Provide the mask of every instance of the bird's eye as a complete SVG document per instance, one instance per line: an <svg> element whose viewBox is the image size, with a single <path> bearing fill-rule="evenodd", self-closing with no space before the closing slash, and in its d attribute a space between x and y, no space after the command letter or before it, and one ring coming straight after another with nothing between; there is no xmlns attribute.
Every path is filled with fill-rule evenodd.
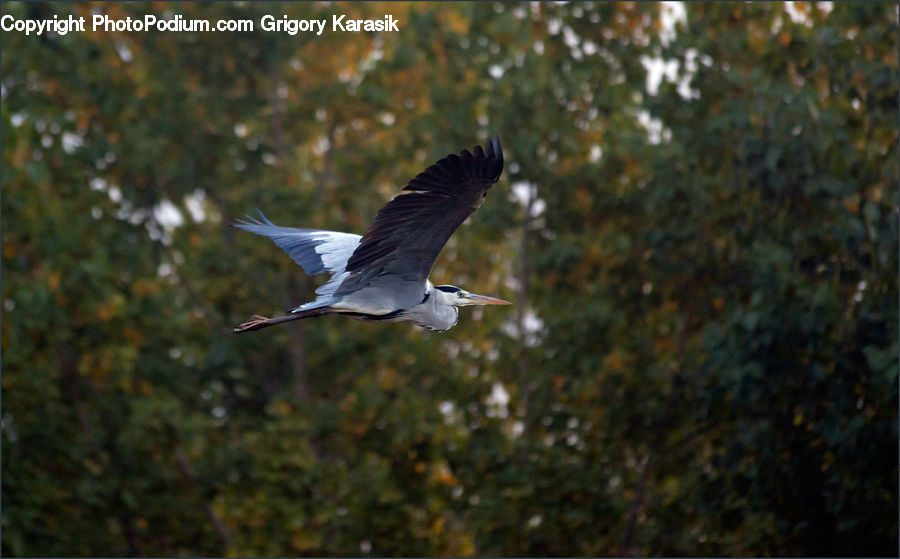
<svg viewBox="0 0 900 559"><path fill-rule="evenodd" d="M468 297L469 294L466 292L462 290L457 293L457 296L461 298L465 298Z"/></svg>

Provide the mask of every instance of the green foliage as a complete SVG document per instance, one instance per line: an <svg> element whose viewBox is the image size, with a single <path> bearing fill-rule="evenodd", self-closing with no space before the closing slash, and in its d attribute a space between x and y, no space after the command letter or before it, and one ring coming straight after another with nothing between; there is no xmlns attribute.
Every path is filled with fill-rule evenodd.
<svg viewBox="0 0 900 559"><path fill-rule="evenodd" d="M112 18L171 12L211 21L285 14L292 18L377 17L389 13L401 22L399 34L157 33L73 33L60 37L2 33L2 98L2 552L7 555L451 556L752 555L895 555L897 547L898 52L896 3L812 5L689 3L673 34L664 29L661 5L639 3L569 4L127 4L101 5ZM319 278L309 279L275 246L226 225L258 207L279 224L363 232L383 203L430 161L489 138L499 132L508 161L501 181L443 251L431 278L516 301L511 309L462 310L460 323L447 334L327 317L234 337L229 330L253 313L267 314L310 299ZM31 18L91 14L89 4L4 3L4 13ZM647 65L658 58L678 67L649 91Z"/></svg>

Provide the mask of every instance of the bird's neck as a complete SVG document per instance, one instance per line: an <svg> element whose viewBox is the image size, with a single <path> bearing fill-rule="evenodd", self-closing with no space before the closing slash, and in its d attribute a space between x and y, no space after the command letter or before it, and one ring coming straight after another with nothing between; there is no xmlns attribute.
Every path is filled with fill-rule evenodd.
<svg viewBox="0 0 900 559"><path fill-rule="evenodd" d="M434 323L431 327L440 331L445 331L451 328L457 323L459 313L458 309L453 303L456 297L437 289L433 289L430 296L434 298L433 305L433 311L432 319Z"/></svg>
<svg viewBox="0 0 900 559"><path fill-rule="evenodd" d="M456 301L456 296L452 294L449 294L439 289L432 289L431 296L434 297L434 300L436 307L453 307L455 308L453 303Z"/></svg>

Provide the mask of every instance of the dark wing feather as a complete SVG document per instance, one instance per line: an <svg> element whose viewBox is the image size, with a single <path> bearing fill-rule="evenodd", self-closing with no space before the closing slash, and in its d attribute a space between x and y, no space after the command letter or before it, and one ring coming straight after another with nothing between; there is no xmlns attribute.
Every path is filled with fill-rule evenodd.
<svg viewBox="0 0 900 559"><path fill-rule="evenodd" d="M503 166L503 156L499 139L496 135L484 148L476 145L472 153L465 149L458 155L452 154L436 162L409 182L402 191L382 208L347 263L346 270L351 274L338 289L338 293L354 291L368 284L376 276L392 275L408 281L424 281L447 240L465 219L479 207L489 188L499 179Z"/></svg>

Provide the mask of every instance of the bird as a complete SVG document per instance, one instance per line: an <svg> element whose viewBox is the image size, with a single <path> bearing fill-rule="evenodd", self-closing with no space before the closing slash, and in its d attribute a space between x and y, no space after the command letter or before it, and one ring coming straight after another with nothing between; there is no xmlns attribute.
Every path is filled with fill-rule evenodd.
<svg viewBox="0 0 900 559"><path fill-rule="evenodd" d="M289 321L334 314L370 321L408 322L438 332L446 332L458 322L459 307L475 305L512 305L509 301L472 293L452 285L433 285L428 277L435 261L451 235L483 202L489 189L498 181L503 169L503 153L499 139L496 135L482 146L448 155L429 166L414 178L377 213L373 223L362 236L343 232L276 226L258 210L259 218L237 219L233 226L270 239L309 275L328 272L331 278L316 290L316 299L293 308L285 315L272 318L255 315L232 330L236 333L257 330Z"/></svg>

